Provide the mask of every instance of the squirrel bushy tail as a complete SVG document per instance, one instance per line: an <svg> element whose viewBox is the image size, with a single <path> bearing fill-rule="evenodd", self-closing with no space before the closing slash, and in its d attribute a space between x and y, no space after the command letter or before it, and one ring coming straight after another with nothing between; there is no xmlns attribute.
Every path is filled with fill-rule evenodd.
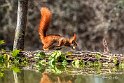
<svg viewBox="0 0 124 83"><path fill-rule="evenodd" d="M46 37L46 33L48 28L48 26L52 18L52 14L50 10L46 7L42 7L40 10L41 14L41 17L39 29L38 31L41 39L44 39L42 38Z"/></svg>
<svg viewBox="0 0 124 83"><path fill-rule="evenodd" d="M51 34L47 35L46 33L48 29L48 27L50 23L52 18L52 14L50 10L46 7L41 7L40 11L41 13L41 17L40 24L38 30L38 34L39 32L40 39L43 45L43 50L48 50L53 48L56 47L66 46L71 47L72 47L74 50L77 45L76 40L76 34L73 34L75 35L71 38L66 38L58 34ZM56 44L57 43L57 45L53 45Z"/></svg>

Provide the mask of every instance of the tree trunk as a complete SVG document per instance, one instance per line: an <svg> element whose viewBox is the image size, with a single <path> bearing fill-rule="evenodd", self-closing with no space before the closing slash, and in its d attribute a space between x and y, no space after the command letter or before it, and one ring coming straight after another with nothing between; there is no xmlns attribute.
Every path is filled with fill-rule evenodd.
<svg viewBox="0 0 124 83"><path fill-rule="evenodd" d="M24 40L25 32L27 21L27 16L28 4L28 0L18 0L18 6L17 19L17 24L15 32L15 37L14 41L13 50L15 49L24 50Z"/></svg>

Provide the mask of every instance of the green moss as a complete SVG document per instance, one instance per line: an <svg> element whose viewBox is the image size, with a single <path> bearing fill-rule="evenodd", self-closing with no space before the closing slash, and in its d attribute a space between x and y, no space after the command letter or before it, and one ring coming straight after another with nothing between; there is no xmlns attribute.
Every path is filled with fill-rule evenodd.
<svg viewBox="0 0 124 83"><path fill-rule="evenodd" d="M17 57L20 51L20 50L15 49L15 51L14 49L11 53L13 57Z"/></svg>
<svg viewBox="0 0 124 83"><path fill-rule="evenodd" d="M100 53L96 53L98 54L95 54L95 58L97 58L99 60L101 58L101 54Z"/></svg>
<svg viewBox="0 0 124 83"><path fill-rule="evenodd" d="M4 40L0 40L0 45L5 44L5 41Z"/></svg>
<svg viewBox="0 0 124 83"><path fill-rule="evenodd" d="M75 59L77 60L72 61L72 66L75 68L79 68L84 66L84 62L81 60Z"/></svg>

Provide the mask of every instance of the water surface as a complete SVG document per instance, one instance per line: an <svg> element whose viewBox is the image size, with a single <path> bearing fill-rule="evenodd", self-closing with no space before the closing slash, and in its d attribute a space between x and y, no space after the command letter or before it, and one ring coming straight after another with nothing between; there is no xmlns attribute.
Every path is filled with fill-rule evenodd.
<svg viewBox="0 0 124 83"><path fill-rule="evenodd" d="M17 73L18 79L18 83L41 83L42 80L42 83L123 83L124 81L124 74L120 73L116 74L84 74L86 75L80 74L68 74L64 73L60 74L56 74L43 72L37 72L30 70L23 70L19 73ZM13 72L11 71L5 71L5 73L4 77L1 77L0 79L0 83L13 83L15 82Z"/></svg>

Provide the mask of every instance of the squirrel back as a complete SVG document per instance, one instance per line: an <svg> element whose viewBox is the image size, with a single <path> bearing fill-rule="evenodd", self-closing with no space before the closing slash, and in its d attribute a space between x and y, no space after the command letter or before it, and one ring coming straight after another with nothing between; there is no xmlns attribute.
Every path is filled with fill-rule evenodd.
<svg viewBox="0 0 124 83"><path fill-rule="evenodd" d="M42 18L41 16L41 18L39 27L38 31L41 39L44 39L42 38L46 37L46 33L48 29L48 26L52 18L52 14L50 10L46 7L42 7L40 10Z"/></svg>

